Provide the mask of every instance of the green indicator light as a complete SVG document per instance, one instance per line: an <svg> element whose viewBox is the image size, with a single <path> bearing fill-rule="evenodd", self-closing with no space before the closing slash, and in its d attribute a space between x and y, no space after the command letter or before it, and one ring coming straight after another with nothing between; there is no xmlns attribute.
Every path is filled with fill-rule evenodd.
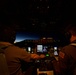
<svg viewBox="0 0 76 75"><path fill-rule="evenodd" d="M49 56L49 54L46 54L46 56Z"/></svg>

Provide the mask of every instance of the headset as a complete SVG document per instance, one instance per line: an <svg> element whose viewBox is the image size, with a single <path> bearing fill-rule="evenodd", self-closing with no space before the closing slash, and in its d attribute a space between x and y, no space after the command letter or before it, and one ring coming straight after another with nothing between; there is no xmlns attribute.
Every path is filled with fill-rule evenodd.
<svg viewBox="0 0 76 75"><path fill-rule="evenodd" d="M69 41L72 35L71 30L75 29L74 28L74 25L72 24L68 24L65 29L64 32L66 39L69 39Z"/></svg>
<svg viewBox="0 0 76 75"><path fill-rule="evenodd" d="M70 39L72 35L72 33L70 31L71 28L69 28L68 25L64 31L65 41L66 39L67 44L71 43L70 42Z"/></svg>
<svg viewBox="0 0 76 75"><path fill-rule="evenodd" d="M70 39L72 35L70 32L66 32L65 35L66 39L70 40Z"/></svg>

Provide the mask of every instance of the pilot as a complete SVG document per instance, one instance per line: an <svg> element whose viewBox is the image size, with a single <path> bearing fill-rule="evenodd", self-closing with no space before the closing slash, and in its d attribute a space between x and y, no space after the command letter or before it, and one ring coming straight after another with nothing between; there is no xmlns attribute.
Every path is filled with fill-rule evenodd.
<svg viewBox="0 0 76 75"><path fill-rule="evenodd" d="M11 75L24 75L23 71L22 73L21 64L21 60L25 61L26 62L30 62L31 59L38 59L46 57L43 55L40 56L36 54L31 54L27 53L24 49L18 47L13 44L15 39L16 34L15 27L14 25L3 25L5 24L2 25L1 23L0 28L0 48L5 49L3 51L5 55L8 67L10 74Z"/></svg>
<svg viewBox="0 0 76 75"><path fill-rule="evenodd" d="M56 75L76 75L76 25L75 24L71 24L66 28L67 32L67 36L69 36L68 40L70 37L70 44L66 45L68 46L63 47L61 51L59 52L58 61L57 61L54 59L52 59L52 61Z"/></svg>

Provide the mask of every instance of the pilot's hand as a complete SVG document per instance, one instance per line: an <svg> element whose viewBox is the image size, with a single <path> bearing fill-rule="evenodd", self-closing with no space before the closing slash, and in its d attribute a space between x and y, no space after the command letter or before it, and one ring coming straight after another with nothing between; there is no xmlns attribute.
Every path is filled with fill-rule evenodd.
<svg viewBox="0 0 76 75"><path fill-rule="evenodd" d="M31 58L34 59L40 59L40 56L36 54L31 54Z"/></svg>
<svg viewBox="0 0 76 75"><path fill-rule="evenodd" d="M40 58L45 58L45 56L46 55L42 54L41 53Z"/></svg>

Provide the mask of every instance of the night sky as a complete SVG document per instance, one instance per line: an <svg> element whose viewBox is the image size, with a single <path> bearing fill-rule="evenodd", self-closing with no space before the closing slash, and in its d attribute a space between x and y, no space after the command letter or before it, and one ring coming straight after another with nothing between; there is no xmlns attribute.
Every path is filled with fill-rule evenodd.
<svg viewBox="0 0 76 75"><path fill-rule="evenodd" d="M35 35L39 38L40 37L46 37L53 36L55 38L60 38L64 37L62 36L64 32L65 27L69 24L67 23L74 22L75 22L76 13L75 10L76 5L74 1L72 0L0 0L0 22L2 22L6 24L10 24L14 25L12 24L18 25L19 32L24 32L28 33L28 35L26 34L24 35L24 33L20 34L22 33L17 34L17 38L16 39L18 38L19 41L21 37L22 38L23 40L28 38L29 39L31 35L32 39L34 37L35 39L34 35ZM23 37L22 37L20 36L24 36Z"/></svg>
<svg viewBox="0 0 76 75"><path fill-rule="evenodd" d="M47 38L53 38L55 40L63 40L61 39L65 40L64 34L60 33L52 32L48 34L45 35L41 33L41 34L36 33L32 32L20 32L22 31L16 33L16 38L15 42L20 42L26 40L38 40L44 37ZM64 38L63 39L63 37L64 37Z"/></svg>
<svg viewBox="0 0 76 75"><path fill-rule="evenodd" d="M20 42L26 40L36 40L40 39L40 36L37 34L32 33L28 32L27 33L25 32L17 32L16 37L15 43L16 42Z"/></svg>

